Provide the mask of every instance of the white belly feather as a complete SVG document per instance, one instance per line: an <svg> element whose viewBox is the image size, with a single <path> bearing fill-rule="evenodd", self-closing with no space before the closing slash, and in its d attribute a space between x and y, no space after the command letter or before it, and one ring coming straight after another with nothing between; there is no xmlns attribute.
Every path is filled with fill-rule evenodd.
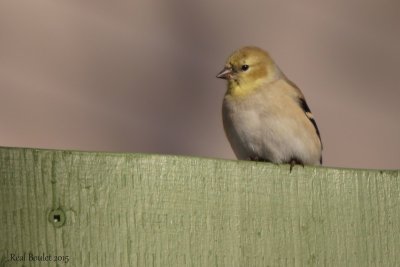
<svg viewBox="0 0 400 267"><path fill-rule="evenodd" d="M315 142L315 137L316 133L310 121L304 115L304 121L301 121L291 116L290 107L286 107L280 106L279 97L270 97L266 94L261 93L257 93L244 99L234 99L228 95L224 97L223 110L223 119L225 131L237 158L247 160L251 158L261 158L274 163L287 163L293 158L297 158L305 164L319 164L320 156L320 144ZM310 127L303 126L308 124L310 124Z"/></svg>

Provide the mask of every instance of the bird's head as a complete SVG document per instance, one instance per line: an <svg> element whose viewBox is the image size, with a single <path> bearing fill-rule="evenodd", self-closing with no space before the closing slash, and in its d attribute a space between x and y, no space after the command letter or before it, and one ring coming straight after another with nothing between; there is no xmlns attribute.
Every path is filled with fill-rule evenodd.
<svg viewBox="0 0 400 267"><path fill-rule="evenodd" d="M280 74L279 70L267 52L259 48L250 46L248 47L244 47L232 53L226 63L224 69L215 77L228 80L228 94L242 95L257 89L261 84L271 82L277 79Z"/></svg>

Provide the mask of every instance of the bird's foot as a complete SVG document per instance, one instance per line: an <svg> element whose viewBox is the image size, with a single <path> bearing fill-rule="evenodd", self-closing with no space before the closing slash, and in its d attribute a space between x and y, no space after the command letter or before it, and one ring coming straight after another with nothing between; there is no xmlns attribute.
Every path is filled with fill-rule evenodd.
<svg viewBox="0 0 400 267"><path fill-rule="evenodd" d="M291 158L290 162L289 160L290 168L290 174L292 170L295 165L301 165L304 169L304 165L303 162L296 158Z"/></svg>
<svg viewBox="0 0 400 267"><path fill-rule="evenodd" d="M256 156L250 156L249 159L250 161L265 162L269 162L269 161L263 158Z"/></svg>

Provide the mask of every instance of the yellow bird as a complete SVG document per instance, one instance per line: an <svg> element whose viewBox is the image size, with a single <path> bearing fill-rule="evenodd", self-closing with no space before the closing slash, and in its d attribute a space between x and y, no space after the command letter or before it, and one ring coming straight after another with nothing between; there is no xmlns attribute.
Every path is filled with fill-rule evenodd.
<svg viewBox="0 0 400 267"><path fill-rule="evenodd" d="M228 59L223 70L218 74L216 78L226 79L228 86L224 97L222 110L224 130L235 154L238 159L260 161L264 161L281 164L290 164L290 171L295 164L317 165L322 164L322 144L319 130L311 112L300 89L286 77L266 51L256 47L243 47L232 54Z"/></svg>

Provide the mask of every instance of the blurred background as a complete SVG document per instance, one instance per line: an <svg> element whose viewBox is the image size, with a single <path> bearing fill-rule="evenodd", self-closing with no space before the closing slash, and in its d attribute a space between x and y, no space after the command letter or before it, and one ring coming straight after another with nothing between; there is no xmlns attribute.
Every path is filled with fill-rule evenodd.
<svg viewBox="0 0 400 267"><path fill-rule="evenodd" d="M400 169L400 2L396 0L278 1L245 1L209 0L192 2L181 0L162 1L158 0L79 1L75 0L2 0L0 4L0 146L7 146L123 152L138 152L174 154L233 159L234 155L224 135L221 118L221 105L226 83L215 77L232 51L244 45L257 45L269 51L286 75L302 89L320 128L324 147L324 165L340 167Z"/></svg>

